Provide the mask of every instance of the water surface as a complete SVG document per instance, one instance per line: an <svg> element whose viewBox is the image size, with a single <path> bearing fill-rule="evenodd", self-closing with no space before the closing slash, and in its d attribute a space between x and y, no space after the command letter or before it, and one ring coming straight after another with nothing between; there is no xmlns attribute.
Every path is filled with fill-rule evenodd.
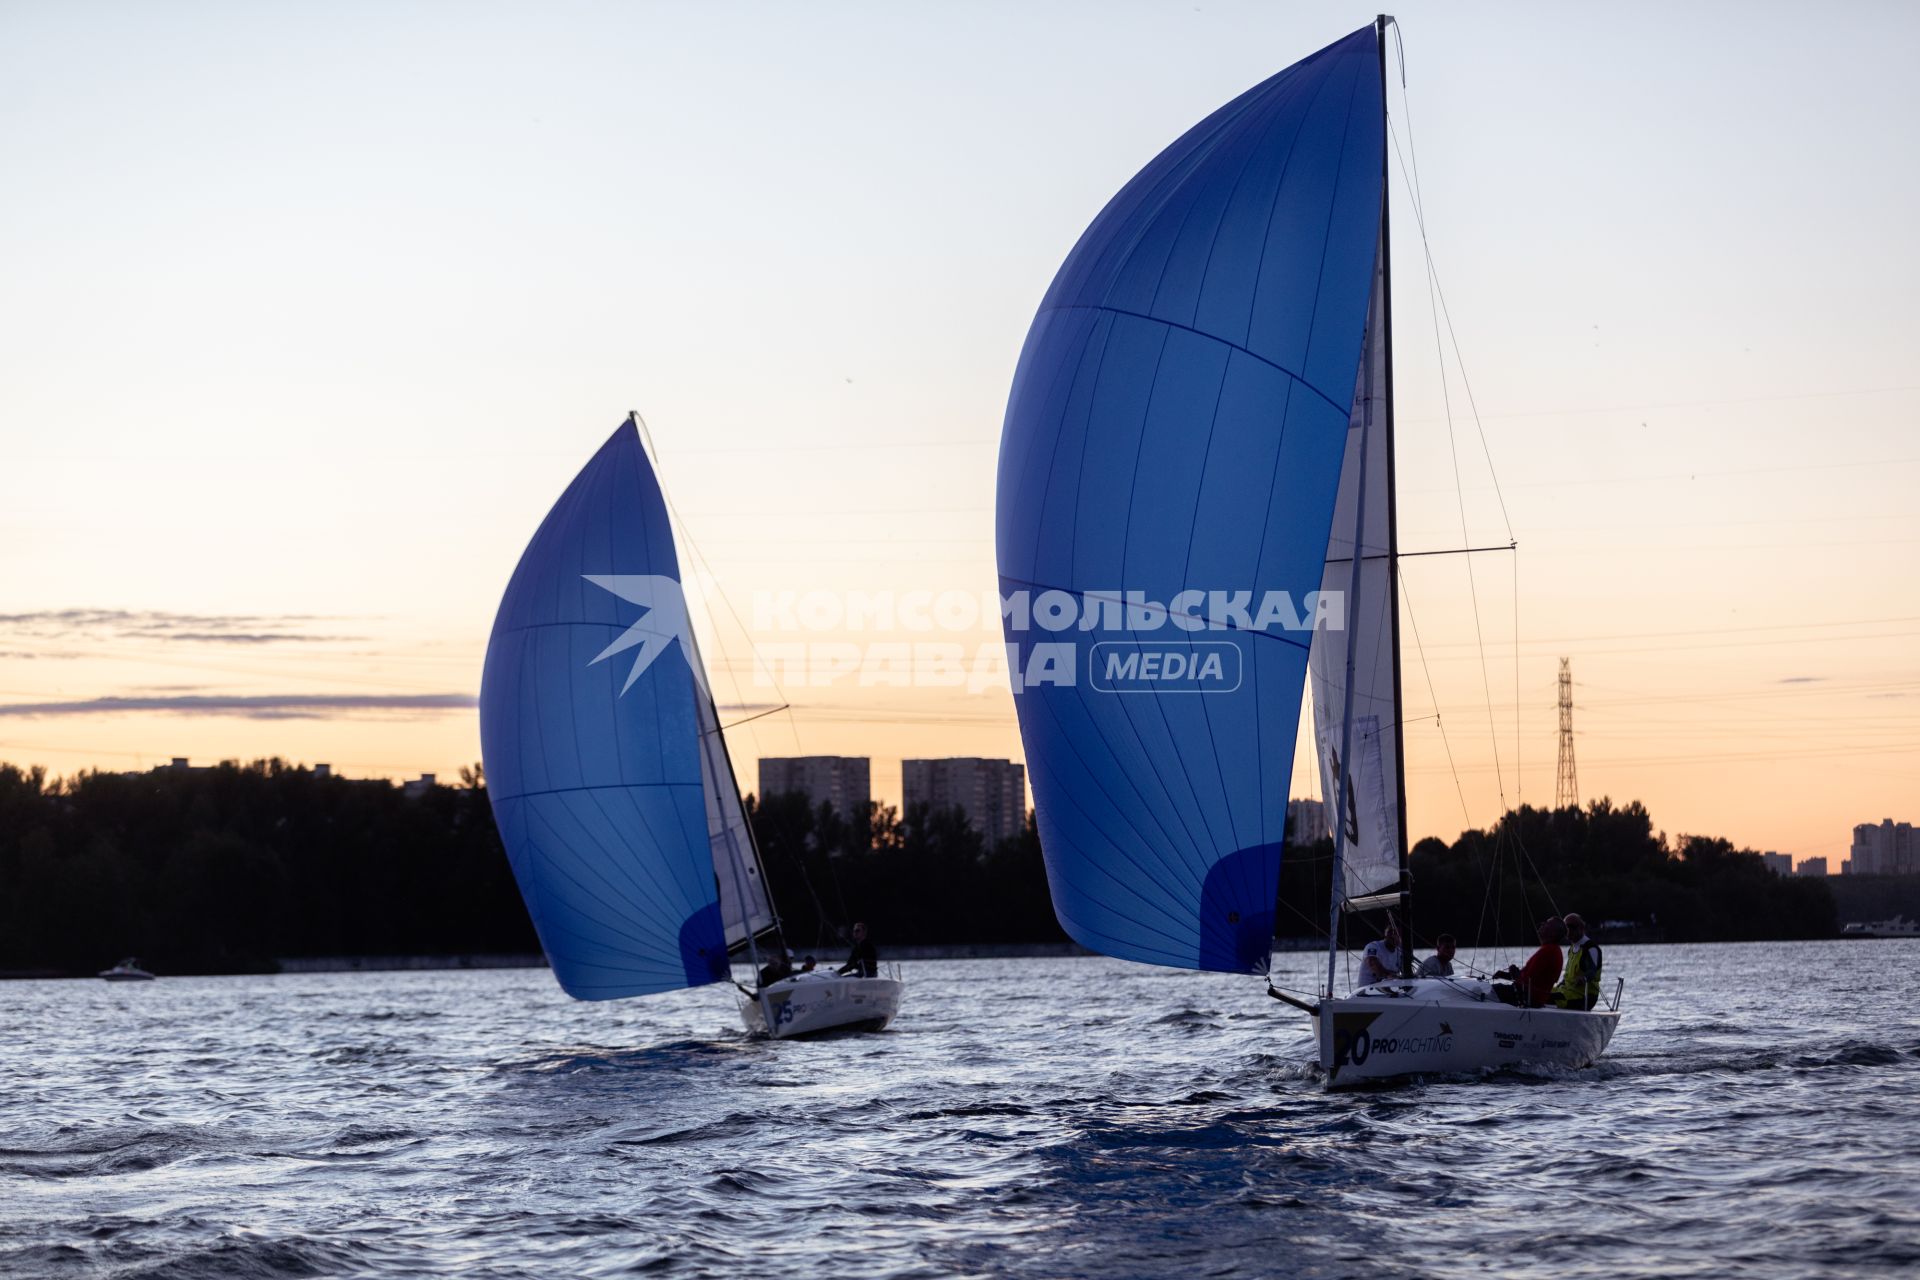
<svg viewBox="0 0 1920 1280"><path fill-rule="evenodd" d="M1623 1027L1601 1065L1331 1094L1320 1087L1304 1017L1265 997L1259 982L1088 959L914 962L903 1017L887 1033L799 1044L749 1040L721 988L602 1005L570 1002L541 971L0 983L0 1274L9 1277L575 1276L804 1277L1700 1276L1909 1273L1920 1260L1920 942L1865 942L1611 949L1608 970L1628 978ZM1283 982L1310 988L1316 958L1289 956Z"/></svg>

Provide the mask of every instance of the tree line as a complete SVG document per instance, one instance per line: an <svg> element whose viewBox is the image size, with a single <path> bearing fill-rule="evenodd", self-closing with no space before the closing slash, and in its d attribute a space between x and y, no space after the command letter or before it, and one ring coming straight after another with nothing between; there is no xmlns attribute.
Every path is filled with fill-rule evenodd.
<svg viewBox="0 0 1920 1280"><path fill-rule="evenodd" d="M463 770L461 784L408 791L387 781L344 779L272 759L189 770L162 767L143 773L86 772L61 780L40 769L0 765L0 973L88 974L131 954L164 973L265 972L284 957L538 953L539 947L497 833L480 769ZM989 850L961 813L875 806L852 822L795 794L747 804L791 947L826 958L844 943L846 925L868 919L881 943L1065 940L1051 914L1033 830Z"/></svg>
<svg viewBox="0 0 1920 1280"><path fill-rule="evenodd" d="M539 950L476 775L460 787L434 786L413 797L391 783L323 776L276 759L188 771L163 767L141 774L94 772L53 780L42 770L0 766L0 970L88 973L130 954L167 973L267 971L283 956L527 952Z"/></svg>
<svg viewBox="0 0 1920 1280"><path fill-rule="evenodd" d="M1637 801L1619 805L1604 797L1580 808L1538 809L1527 805L1508 813L1490 828L1465 830L1453 841L1425 838L1410 850L1409 867L1414 893L1410 924L1416 943L1423 951L1440 932L1451 932L1465 945L1533 945L1537 923L1548 915L1577 911L1593 926L1616 922L1598 935L1642 941L1701 942L1830 938L1838 932L1834 899L1824 879L1776 875L1758 854L1715 836L1661 833L1647 809ZM1281 926L1311 909L1325 937L1326 876L1332 853L1330 839L1294 855L1283 874ZM1377 923L1356 922L1349 943L1373 937Z"/></svg>
<svg viewBox="0 0 1920 1280"><path fill-rule="evenodd" d="M388 782L327 777L276 759L204 769L50 776L43 770L0 765L0 972L91 973L130 953L167 973L269 971L282 956L531 953L539 950L498 837L479 769L463 770L461 784L408 792ZM1548 910L1579 910L1591 921L1630 920L1672 941L1827 937L1836 933L1834 902L1823 881L1774 877L1754 853L1709 836L1666 837L1641 805L1600 801L1581 809L1518 809L1490 828L1420 842L1411 853L1416 940L1449 930L1465 942L1525 943ZM1034 821L1016 836L989 848L960 811L873 805L853 816L787 793L747 801L790 947L832 957L853 920L867 921L880 945L1064 942L1052 910ZM1323 840L1291 849L1283 860L1276 934L1325 937L1332 844Z"/></svg>

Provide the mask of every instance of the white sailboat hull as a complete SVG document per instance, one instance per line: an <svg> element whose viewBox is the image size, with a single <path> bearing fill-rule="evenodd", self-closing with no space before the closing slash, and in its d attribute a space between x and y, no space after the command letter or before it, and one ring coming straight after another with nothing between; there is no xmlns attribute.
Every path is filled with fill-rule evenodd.
<svg viewBox="0 0 1920 1280"><path fill-rule="evenodd" d="M803 974L771 984L752 997L740 997L741 1016L748 1033L783 1039L836 1031L877 1031L885 1028L898 1013L905 984L897 977L864 977L827 974Z"/></svg>
<svg viewBox="0 0 1920 1280"><path fill-rule="evenodd" d="M1617 1009L1598 1008L1592 1011L1512 1007L1493 998L1489 983L1468 979L1418 979L1365 988L1348 997L1323 1001L1315 1018L1320 1063L1330 1088L1414 1074L1472 1072L1527 1065L1585 1067L1602 1056L1621 1018Z"/></svg>

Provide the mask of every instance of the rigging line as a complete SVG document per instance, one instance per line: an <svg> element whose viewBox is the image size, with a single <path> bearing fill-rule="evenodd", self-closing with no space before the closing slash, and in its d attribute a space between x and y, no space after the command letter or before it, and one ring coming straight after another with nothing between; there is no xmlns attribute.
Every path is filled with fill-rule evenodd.
<svg viewBox="0 0 1920 1280"><path fill-rule="evenodd" d="M1462 807L1463 818L1468 829L1473 829L1473 822L1445 728L1444 721L1439 711L1439 702L1420 636L1410 596L1403 580L1401 595L1402 602L1429 690L1429 696L1436 709L1434 719L1439 730L1449 767L1456 785L1456 792Z"/></svg>
<svg viewBox="0 0 1920 1280"><path fill-rule="evenodd" d="M765 710L725 725L719 726L722 733L732 729L772 715L791 710L791 703L783 703L782 705Z"/></svg>
<svg viewBox="0 0 1920 1280"><path fill-rule="evenodd" d="M1457 796L1461 805L1466 832L1471 833L1476 830L1464 792L1459 770L1455 762L1442 717L1438 712L1439 702L1418 629L1416 616L1404 578L1401 584L1401 597L1431 700L1436 707L1434 719L1439 730L1449 769L1455 783ZM1499 877L1497 861L1498 847L1496 843L1488 868L1480 913L1474 934L1473 953L1476 959L1484 934L1488 905ZM1495 913L1497 929L1498 907L1496 903Z"/></svg>
<svg viewBox="0 0 1920 1280"><path fill-rule="evenodd" d="M1403 111L1408 123L1408 152L1414 157L1409 178L1407 160L1401 156L1397 131L1389 129L1394 143L1396 158L1400 159L1403 175L1410 180L1416 223L1419 231L1430 284L1430 299L1437 297L1437 313L1434 318L1436 343L1438 349L1440 322L1444 317L1447 339L1453 346L1457 367L1482 446L1504 522L1512 538L1512 525L1477 405L1466 369L1463 356L1439 279L1425 225L1423 200L1420 193L1417 159L1409 108ZM1442 358L1442 374L1444 383L1444 358ZM1452 426L1449 409L1449 431Z"/></svg>
<svg viewBox="0 0 1920 1280"><path fill-rule="evenodd" d="M1517 810L1513 816L1514 838L1515 847L1524 859L1535 878L1539 880L1542 890L1548 901L1550 909L1555 916L1562 915L1552 894L1550 884L1533 859L1520 833L1519 816Z"/></svg>
<svg viewBox="0 0 1920 1280"><path fill-rule="evenodd" d="M791 708L791 703L770 665L763 664L750 632L721 585L721 580L702 550L685 518L679 511L665 485L660 484L662 497L674 519L679 523L688 546L713 585L713 591L747 640L751 659L751 669L758 675L764 667L764 674L784 707ZM644 417L635 410L629 410L648 448L656 459L660 455ZM796 723L790 717L788 722L797 753L802 749ZM715 624L715 640L720 640L717 623L709 601L705 604L710 623ZM734 695L740 697L738 681L729 669L729 679L734 680Z"/></svg>
<svg viewBox="0 0 1920 1280"><path fill-rule="evenodd" d="M1403 36L1396 36L1403 90L1403 115L1407 125L1407 153L1413 157L1411 168L1402 154L1397 131L1389 120L1389 133L1409 189L1421 242L1429 289L1430 311L1434 318L1436 350L1453 467L1463 545L1470 541L1444 354L1439 332L1441 315L1446 317L1447 337L1455 350L1455 360L1479 435L1510 543L1517 543L1465 365L1440 284L1424 217L1424 199L1419 179L1410 100L1405 83L1406 71ZM1478 599L1476 578L1469 558L1467 569L1488 712L1490 745L1494 756L1497 787L1504 810L1506 801L1499 749Z"/></svg>
<svg viewBox="0 0 1920 1280"><path fill-rule="evenodd" d="M1516 541L1510 543L1471 547L1448 548L1420 551L1400 551L1392 554L1382 553L1368 554L1361 557L1363 561L1428 557L1511 551L1517 552L1518 545ZM1352 557L1328 557L1324 563L1329 564L1351 563Z"/></svg>
<svg viewBox="0 0 1920 1280"><path fill-rule="evenodd" d="M1427 259L1430 310L1435 318L1436 353L1440 366L1440 382L1448 429L1451 462L1453 468L1462 544L1471 542L1465 502L1443 347L1440 342L1436 296L1437 281L1429 252ZM1507 808L1497 731L1493 717L1493 706L1484 635L1478 601L1477 581L1472 560L1468 558L1466 566L1488 716L1490 744L1495 763L1497 787L1503 812ZM1425 245L1425 229L1421 222L1421 236ZM1511 540L1512 532L1509 520L1508 529Z"/></svg>
<svg viewBox="0 0 1920 1280"><path fill-rule="evenodd" d="M1690 400L1650 401L1640 403L1603 405L1581 407L1515 410L1487 414L1490 419L1547 418L1615 414L1626 415L1673 409L1708 408L1880 395L1905 394L1920 390L1920 385L1909 384L1893 386ZM1405 421L1423 421L1431 419L1410 418Z"/></svg>
<svg viewBox="0 0 1920 1280"><path fill-rule="evenodd" d="M783 847L783 851L797 872L815 909L815 948L821 948L830 931L837 932L840 928L838 921L827 911L805 866L804 846L798 851ZM830 874L831 870L831 853L826 855ZM842 895L841 904L844 913L844 899ZM836 880L836 895L840 896Z"/></svg>
<svg viewBox="0 0 1920 1280"><path fill-rule="evenodd" d="M1521 720L1520 605L1520 587L1517 553L1512 562L1513 585L1512 590L1514 691L1514 714L1516 786L1515 807L1524 810L1523 743Z"/></svg>
<svg viewBox="0 0 1920 1280"><path fill-rule="evenodd" d="M1326 928L1326 922L1309 915L1281 896L1279 900L1279 906L1311 927L1312 933L1304 936L1311 936L1317 939L1325 936Z"/></svg>
<svg viewBox="0 0 1920 1280"><path fill-rule="evenodd" d="M1629 633L1599 633L1584 635L1545 637L1529 642L1544 645L1560 645L1581 642L1700 636L1715 636L1769 631L1902 624L1920 621L1920 615L1899 615L1884 617L1784 624L1769 624L1684 630ZM1823 637L1801 637L1809 641L1827 639ZM1577 682L1591 688L1590 682L1582 680Z"/></svg>
<svg viewBox="0 0 1920 1280"><path fill-rule="evenodd" d="M1495 892L1500 881L1498 862L1498 848L1497 843L1489 856L1482 904L1474 935L1473 962L1477 967L1478 953L1486 937L1486 922L1489 906L1491 903L1495 922L1495 932L1497 936L1501 899ZM1497 942L1486 943L1489 947L1498 946Z"/></svg>
<svg viewBox="0 0 1920 1280"><path fill-rule="evenodd" d="M1430 312L1434 322L1437 359L1453 469L1462 543L1471 543L1445 360L1445 351L1440 336L1440 318L1444 305L1424 219L1423 201L1418 180L1417 157L1410 176L1402 157L1403 177L1408 177L1418 231L1421 238L1428 285ZM1503 810L1507 806L1497 730L1494 723L1490 681L1487 671L1485 642L1478 602L1477 581L1471 560L1466 562L1489 721L1489 739L1495 762L1497 786ZM1453 341L1455 357L1479 432L1511 544L1517 544L1498 480L1466 375L1457 340L1453 333L1448 315L1448 338ZM1405 111L1408 121L1409 147L1412 151L1412 127L1409 110ZM1397 133L1393 134L1396 156L1400 155ZM1404 52L1401 70L1404 78Z"/></svg>

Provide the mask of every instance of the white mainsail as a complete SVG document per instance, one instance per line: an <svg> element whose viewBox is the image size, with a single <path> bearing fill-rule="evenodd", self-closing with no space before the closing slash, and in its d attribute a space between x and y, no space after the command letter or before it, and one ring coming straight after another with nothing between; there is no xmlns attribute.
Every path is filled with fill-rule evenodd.
<svg viewBox="0 0 1920 1280"><path fill-rule="evenodd" d="M1391 546L1390 438L1385 418L1388 397L1384 281L1381 258L1376 257L1371 304L1321 588L1345 598L1344 627L1316 629L1309 660L1316 742L1326 811L1344 871L1344 897L1351 900L1400 888L1400 714L1395 666ZM1351 697L1347 677L1350 655L1352 670Z"/></svg>
<svg viewBox="0 0 1920 1280"><path fill-rule="evenodd" d="M702 779L709 836L726 941L731 948L777 924L712 699L704 686L695 688L700 734ZM705 669L695 643L693 659L703 674Z"/></svg>

